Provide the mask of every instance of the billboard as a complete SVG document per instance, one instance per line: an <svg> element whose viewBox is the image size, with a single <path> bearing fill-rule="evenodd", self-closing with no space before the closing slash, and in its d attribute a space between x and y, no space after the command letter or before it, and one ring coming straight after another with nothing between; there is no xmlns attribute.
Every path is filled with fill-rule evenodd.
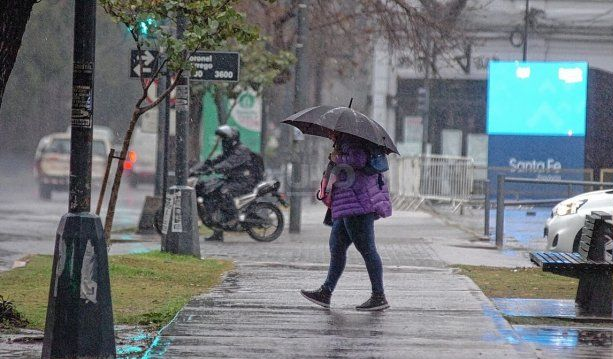
<svg viewBox="0 0 613 359"><path fill-rule="evenodd" d="M586 126L587 76L588 66L586 62L490 62L488 77L487 124L487 133L491 135L573 136L585 136Z"/></svg>
<svg viewBox="0 0 613 359"><path fill-rule="evenodd" d="M251 150L256 153L260 153L261 141L262 105L262 98L252 90L245 90L240 93L236 100L227 100L227 107L231 112L227 124L237 129L240 133L241 142ZM217 139L214 133L219 124L218 112L211 92L206 92L203 96L203 104L201 134L202 141L201 152L201 159L206 159L214 148ZM216 153L221 153L221 149L218 147Z"/></svg>
<svg viewBox="0 0 613 359"><path fill-rule="evenodd" d="M490 62L488 80L487 123L486 127L489 138L488 156L489 178L495 184L497 175L502 174L513 177L524 177L545 180L584 180L585 146L586 125L588 64L584 62ZM568 194L560 193L566 190L560 186L540 186L517 184L509 184L507 190L522 198L561 198Z"/></svg>

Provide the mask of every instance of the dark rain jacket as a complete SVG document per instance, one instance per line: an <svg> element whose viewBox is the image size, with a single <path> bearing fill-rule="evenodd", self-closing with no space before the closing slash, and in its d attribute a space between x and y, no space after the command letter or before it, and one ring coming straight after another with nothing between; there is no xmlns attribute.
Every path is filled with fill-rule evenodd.
<svg viewBox="0 0 613 359"><path fill-rule="evenodd" d="M221 180L223 183L223 187L233 195L239 195L251 192L255 187L259 183L263 180L264 172L262 161L260 156L254 153L245 146L239 143L232 148L224 152L219 156L211 161L210 165L213 171L224 176ZM204 164L197 167L207 167Z"/></svg>

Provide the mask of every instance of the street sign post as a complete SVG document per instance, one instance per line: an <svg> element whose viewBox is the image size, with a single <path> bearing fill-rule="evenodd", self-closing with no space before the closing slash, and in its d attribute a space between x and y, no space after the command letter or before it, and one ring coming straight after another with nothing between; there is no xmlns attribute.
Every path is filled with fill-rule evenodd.
<svg viewBox="0 0 613 359"><path fill-rule="evenodd" d="M189 147L189 100L190 96L189 85L190 76L189 72L184 72L177 79L175 108L176 112L176 134L175 139L176 143L175 150L176 157L175 166L176 184L168 189L166 196L173 196L175 201L173 206L164 206L166 218L170 212L172 220L171 230L165 233L165 250L173 254L192 255L200 259L201 255L199 237L196 192L194 188L187 185L187 181L189 174L188 159ZM177 25L177 38L182 40L186 21L185 16L181 14L178 18Z"/></svg>
<svg viewBox="0 0 613 359"><path fill-rule="evenodd" d="M158 58L159 52L155 50L141 50L141 55L139 58L139 50L131 50L130 65L130 77L135 78L139 78L142 71L145 78L151 78L155 72L158 66ZM141 61L141 56L142 58L142 64Z"/></svg>
<svg viewBox="0 0 613 359"><path fill-rule="evenodd" d="M239 79L240 65L240 54L236 52L219 52L197 51L189 59L195 68L190 77L191 81L214 81L237 82Z"/></svg>

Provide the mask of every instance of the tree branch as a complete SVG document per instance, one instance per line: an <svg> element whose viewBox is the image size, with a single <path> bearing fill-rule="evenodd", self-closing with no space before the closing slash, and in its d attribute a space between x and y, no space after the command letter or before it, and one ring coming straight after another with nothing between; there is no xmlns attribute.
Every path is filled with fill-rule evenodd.
<svg viewBox="0 0 613 359"><path fill-rule="evenodd" d="M180 77L181 77L184 70L182 69L176 73L176 78L166 90L153 102L151 104L144 107L140 108L142 111L142 113L146 112L155 107L164 99L175 89L178 84L178 81Z"/></svg>

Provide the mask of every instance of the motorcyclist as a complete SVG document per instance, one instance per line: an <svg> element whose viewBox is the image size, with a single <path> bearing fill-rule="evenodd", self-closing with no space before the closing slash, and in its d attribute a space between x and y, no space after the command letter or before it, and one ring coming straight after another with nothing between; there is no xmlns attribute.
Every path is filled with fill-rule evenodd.
<svg viewBox="0 0 613 359"><path fill-rule="evenodd" d="M216 136L221 139L223 153L214 159L205 161L198 164L191 169L191 173L215 173L222 174L222 178L211 180L219 182L219 189L213 192L215 198L205 198L204 200L216 201L224 216L223 221L226 226L233 227L238 222L237 211L233 199L239 196L249 193L263 180L264 170L261 157L242 144L240 140L240 134L236 129L224 124L215 131ZM213 235L205 240L223 241L223 231L215 230ZM204 186L210 185L210 182L199 182L196 186L196 192L201 194Z"/></svg>

